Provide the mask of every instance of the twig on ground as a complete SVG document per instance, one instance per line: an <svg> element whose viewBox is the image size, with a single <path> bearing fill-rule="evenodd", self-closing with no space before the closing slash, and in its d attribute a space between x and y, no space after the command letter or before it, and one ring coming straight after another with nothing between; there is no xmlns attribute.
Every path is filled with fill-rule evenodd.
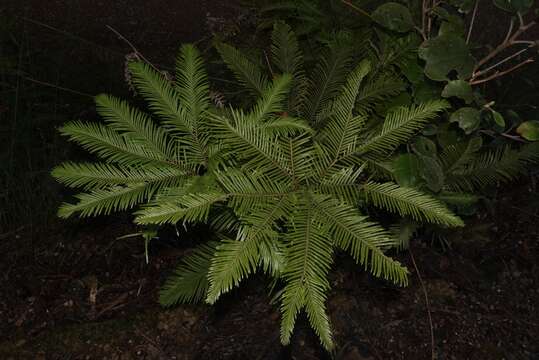
<svg viewBox="0 0 539 360"><path fill-rule="evenodd" d="M423 291L426 306L427 310L429 324L430 328L431 352L431 356L432 360L436 359L435 358L435 349L434 330L429 300L427 291L416 263L414 258L413 253L410 246L409 252L413 265L418 277L421 286Z"/></svg>
<svg viewBox="0 0 539 360"><path fill-rule="evenodd" d="M24 76L21 76L22 79L41 85L54 88L60 90L71 93L79 95L93 98L95 96L86 93L71 89L45 82L28 77Z"/></svg>

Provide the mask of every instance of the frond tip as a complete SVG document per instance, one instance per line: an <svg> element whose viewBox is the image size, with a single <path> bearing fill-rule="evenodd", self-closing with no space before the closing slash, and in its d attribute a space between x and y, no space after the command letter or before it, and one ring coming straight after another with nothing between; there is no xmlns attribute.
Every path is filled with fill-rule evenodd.
<svg viewBox="0 0 539 360"><path fill-rule="evenodd" d="M370 182L363 185L362 189L368 202L372 203L373 205L403 216L410 216L416 220L423 221L450 227L459 227L464 225L463 221L455 215L440 201L413 188L403 187L393 183L376 183Z"/></svg>
<svg viewBox="0 0 539 360"><path fill-rule="evenodd" d="M172 276L170 276L160 291L159 301L162 306L170 307L179 303L195 303L200 301L205 297L209 285L207 278L207 274L210 266L210 262L217 246L217 242L210 242L206 244L201 245L190 254L185 257Z"/></svg>

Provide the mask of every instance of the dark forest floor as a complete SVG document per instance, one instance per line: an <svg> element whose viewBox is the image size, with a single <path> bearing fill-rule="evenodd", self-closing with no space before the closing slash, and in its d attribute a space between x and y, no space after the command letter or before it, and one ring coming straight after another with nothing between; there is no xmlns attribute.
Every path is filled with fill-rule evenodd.
<svg viewBox="0 0 539 360"><path fill-rule="evenodd" d="M282 348L279 341L279 312L277 304L270 305L266 278L255 277L214 306L181 306L168 310L158 307L157 296L159 286L196 239L179 242L166 238L152 243L148 265L145 258L143 241L139 238L116 239L136 231L124 216L105 219L63 222L55 220L45 225L23 226L14 231L0 232L0 359L327 359L304 318L299 320L291 346ZM410 286L401 289L372 278L344 257L332 274L332 290L328 305L337 344L335 359L431 359L431 338L427 310L431 311L436 359L539 359L539 196L533 183L527 182L506 190L491 215L471 222L484 225L482 230L460 232L451 241L451 248L442 252L438 242L413 241L412 250L424 284L422 288L408 252L395 255L411 270ZM107 29L107 24L125 36L153 63L163 68L171 67L179 43L209 37L208 21L220 27L220 18L238 16L221 1L140 1L57 1L27 0L8 3L8 10L15 11L32 59L49 59L31 66L41 71L25 75L48 83L43 89L55 89L58 112L84 118L93 116L92 99L48 86L59 86L87 94L128 92L123 80L124 55L134 50ZM424 289L428 295L430 306L425 305ZM234 26L223 30L234 33Z"/></svg>
<svg viewBox="0 0 539 360"><path fill-rule="evenodd" d="M253 278L240 289L227 296L216 306L181 306L168 310L157 306L158 287L188 249L183 242L155 241L151 248L149 265L145 261L143 241L137 238L115 240L120 236L135 231L124 218L119 217L108 220L53 224L45 230L30 235L22 231L4 235L0 244L0 285L3 295L0 301L0 358L13 359L139 359L314 359L325 358L305 321L300 321L291 346L284 348L279 343L279 314L277 305L270 305L264 277ZM480 233L464 232L452 240L452 249L440 251L437 246L416 241L411 244L429 298L437 359L539 359L539 243L538 212L536 207L521 205L537 203L537 193L519 191L526 185L520 185L516 194L507 193L491 217L475 221L490 225ZM430 330L423 291L407 252L397 255L411 270L411 284L406 288L397 288L372 278L344 258L331 277L333 288L328 303L337 343L336 359L427 359L431 357Z"/></svg>

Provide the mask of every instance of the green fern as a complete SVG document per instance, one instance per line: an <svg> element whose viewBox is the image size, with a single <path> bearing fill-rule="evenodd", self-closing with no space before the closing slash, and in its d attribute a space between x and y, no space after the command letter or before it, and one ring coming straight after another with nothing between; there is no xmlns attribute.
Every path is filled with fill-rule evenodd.
<svg viewBox="0 0 539 360"><path fill-rule="evenodd" d="M271 78L229 45L220 45L219 50L240 81L258 96L252 108L217 111L209 106L208 84L202 61L193 46L183 46L178 59L176 81L172 84L149 66L139 63L131 64L137 86L161 124L153 123L150 118L126 103L107 96L98 97L98 106L106 125L75 122L65 126L61 132L103 159L105 163L87 164L65 163L52 172L61 183L87 191L77 196L78 202L62 206L60 215L96 216L118 210L135 209L135 223L142 224L208 223L218 232L219 241L201 246L185 259L163 288L160 299L163 305L170 306L178 302L204 300L211 305L253 273L260 270L285 283L280 295L282 315L281 339L284 344L289 342L298 314L303 310L325 349L333 349L333 337L325 303L330 286L328 276L336 249L343 249L371 273L400 285L407 284L407 269L386 254L386 250L399 245L399 240L389 231L366 216L368 207L373 206L421 221L448 226L461 226L462 222L438 200L417 190L392 183L376 183L369 180L373 162L384 163L399 145L406 141L445 108L445 102L433 102L390 112L373 137L365 127L368 114L357 109L358 98L363 93L371 66L370 61L361 61L354 67L348 51L340 46L347 37L342 34L322 52L322 61L306 83L301 54L292 31L282 22L274 27L273 68L284 72ZM305 101L296 102L297 108L290 108L290 97L302 93L307 82L310 86Z"/></svg>

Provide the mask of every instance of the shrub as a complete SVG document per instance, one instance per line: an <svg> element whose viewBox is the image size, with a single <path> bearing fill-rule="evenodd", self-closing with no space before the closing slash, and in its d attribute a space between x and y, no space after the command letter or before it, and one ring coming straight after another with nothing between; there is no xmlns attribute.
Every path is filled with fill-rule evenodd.
<svg viewBox="0 0 539 360"><path fill-rule="evenodd" d="M461 226L463 222L440 201L412 187L400 186L377 175L379 164L391 157L392 153L449 106L442 100L392 109L376 127L368 126L370 105L365 97L360 101L371 66L368 60L354 63L338 44L345 35L337 34L335 42L328 44L312 74L307 75L296 39L288 26L280 22L274 28L271 60L275 75L271 79L233 47L221 44L220 52L242 82L250 88L256 102L249 108L216 109L211 105L208 81L203 62L195 46L183 45L178 58L175 83L171 83L145 63L131 63L130 68L136 85L158 122L129 104L108 95L96 97L97 109L106 123L71 122L62 128L62 133L102 160L94 163L66 163L54 169L53 175L65 185L85 190L74 204L64 204L59 211L61 217L106 215L114 211L134 209L135 223L143 225L206 223L212 225L218 240L202 244L185 259L163 288L160 299L166 307L180 302L204 300L212 304L248 276L260 269L284 285L280 294L282 318L281 339L285 345L289 342L298 313L304 311L324 347L329 350L333 343L325 302L330 285L327 279L336 249L344 250L371 273L400 285L407 284L407 269L384 253L399 243L392 233L367 216L370 206L416 220L448 227Z"/></svg>

